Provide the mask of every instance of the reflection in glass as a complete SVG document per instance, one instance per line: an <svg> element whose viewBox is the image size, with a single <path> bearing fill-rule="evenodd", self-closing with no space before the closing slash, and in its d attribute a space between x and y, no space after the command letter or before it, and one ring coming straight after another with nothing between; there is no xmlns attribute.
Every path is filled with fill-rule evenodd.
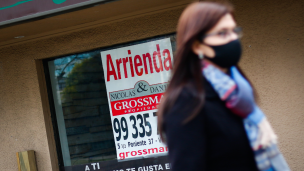
<svg viewBox="0 0 304 171"><path fill-rule="evenodd" d="M103 74L103 70L99 51L89 53L69 56L64 58L60 58L53 61L55 65L55 75L57 78L58 87L60 95L68 145L71 165L76 165L98 161L116 159L115 146L113 139L110 116Z"/></svg>

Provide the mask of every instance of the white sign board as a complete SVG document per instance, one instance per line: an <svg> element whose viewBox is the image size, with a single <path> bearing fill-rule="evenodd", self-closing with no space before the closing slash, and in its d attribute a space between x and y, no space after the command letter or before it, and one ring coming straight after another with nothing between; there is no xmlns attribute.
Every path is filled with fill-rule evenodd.
<svg viewBox="0 0 304 171"><path fill-rule="evenodd" d="M173 56L170 38L167 38L146 43L100 52L103 65L110 111L117 155L117 159L123 161L123 160L147 157L158 155L165 155L168 151L167 147L161 141L157 129L157 120L156 113L158 105L168 84L169 76L172 69Z"/></svg>

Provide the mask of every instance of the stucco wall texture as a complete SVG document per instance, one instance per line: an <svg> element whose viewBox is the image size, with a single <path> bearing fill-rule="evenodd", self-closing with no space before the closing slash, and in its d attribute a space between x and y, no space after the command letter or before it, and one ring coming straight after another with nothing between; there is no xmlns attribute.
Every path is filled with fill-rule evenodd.
<svg viewBox="0 0 304 171"><path fill-rule="evenodd" d="M22 44L13 45L0 48L0 166L0 170L7 171L16 171L18 167L15 152L35 149L38 168L39 171L51 171L50 154L47 138L37 73L35 64L35 60L49 58L93 49L121 43L143 39L159 35L175 32L177 21L182 10L181 8L126 19L122 21L113 22L82 30L26 42ZM257 0L253 1L233 0L236 10L236 17L239 25L243 27L245 33L242 40L244 52L241 62L241 66L253 83L258 93L260 106L268 117L279 137L279 145L292 170L303 170L304 146L304 117L303 113L304 109L303 101L304 87L300 84L304 83L304 47L304 20L303 16L304 2L299 0Z"/></svg>

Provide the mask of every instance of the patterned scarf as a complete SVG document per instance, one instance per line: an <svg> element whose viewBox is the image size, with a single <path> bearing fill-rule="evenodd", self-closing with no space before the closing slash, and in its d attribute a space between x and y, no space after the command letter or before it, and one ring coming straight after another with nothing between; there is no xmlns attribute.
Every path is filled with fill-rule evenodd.
<svg viewBox="0 0 304 171"><path fill-rule="evenodd" d="M260 171L288 171L290 170L284 158L280 152L277 146L277 137L272 128L270 124L264 114L256 104L254 98L252 87L250 85L246 80L239 72L236 67L230 67L231 76L229 76L217 68L210 64L204 61L204 66L202 70L204 75L207 80L213 87L219 96L221 100L225 102L227 108L231 110L235 114L243 118L244 126L251 146L254 153L257 166Z"/></svg>

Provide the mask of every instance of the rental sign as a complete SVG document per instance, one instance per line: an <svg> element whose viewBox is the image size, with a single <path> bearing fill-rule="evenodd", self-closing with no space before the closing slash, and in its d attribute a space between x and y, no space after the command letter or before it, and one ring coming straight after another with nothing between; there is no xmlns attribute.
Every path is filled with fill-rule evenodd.
<svg viewBox="0 0 304 171"><path fill-rule="evenodd" d="M159 155L165 155L168 151L167 147L161 142L159 134L157 130L157 119L156 112L159 104L168 85L169 76L172 69L173 60L173 56L170 38L167 38L136 45L120 48L101 52L101 57L103 65L110 110L117 155L118 160L125 160L139 158L144 158Z"/></svg>

